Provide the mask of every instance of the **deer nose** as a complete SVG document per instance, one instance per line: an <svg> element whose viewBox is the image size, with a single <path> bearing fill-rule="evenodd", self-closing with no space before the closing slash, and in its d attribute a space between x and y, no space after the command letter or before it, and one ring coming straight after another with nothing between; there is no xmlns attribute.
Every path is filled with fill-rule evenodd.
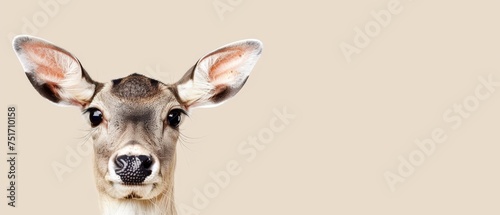
<svg viewBox="0 0 500 215"><path fill-rule="evenodd" d="M151 156L141 155L136 156L134 155L128 156L130 155L122 155L116 157L115 162L115 172L121 179L126 185L136 185L142 183L152 172L151 167L153 163Z"/></svg>

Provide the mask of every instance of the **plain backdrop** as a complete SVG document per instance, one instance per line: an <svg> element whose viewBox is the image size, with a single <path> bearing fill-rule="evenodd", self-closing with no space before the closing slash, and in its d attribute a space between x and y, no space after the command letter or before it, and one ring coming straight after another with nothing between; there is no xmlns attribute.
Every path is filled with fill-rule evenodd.
<svg viewBox="0 0 500 215"><path fill-rule="evenodd" d="M41 97L29 83L11 47L10 35L26 33L42 37L68 50L78 57L91 76L98 81L105 82L139 72L167 83L175 81L203 55L224 44L246 38L258 38L264 43L264 51L245 86L234 98L217 108L194 110L181 126L183 137L177 148L178 158L175 181L176 204L192 208L191 214L215 215L302 214L499 214L500 188L499 162L500 87L481 88L480 93L490 95L478 100L476 89L482 85L480 79L500 81L499 3L494 1L367 0L321 1L208 0L198 1L125 1L37 0L4 2L0 8L0 88L1 108L0 181L1 192L0 209L2 214L98 214L98 204L92 169L92 155L79 155L79 161L59 180L52 166L56 164L67 165L66 157L80 147L92 147L92 140L85 141L89 128L78 109L58 107ZM8 105L16 105L18 145L16 209L7 206L6 126ZM240 172L230 178L230 183L216 189L211 174L220 173L232 160L240 165ZM295 116L282 130L269 133L270 123L276 116L275 111L285 111ZM415 141L427 141L436 129L443 131L446 139L425 154ZM237 150L241 144L247 144L253 137L263 146L252 160ZM203 192L208 185L211 197L203 208L193 204L198 191ZM394 190L387 179L391 175Z"/></svg>

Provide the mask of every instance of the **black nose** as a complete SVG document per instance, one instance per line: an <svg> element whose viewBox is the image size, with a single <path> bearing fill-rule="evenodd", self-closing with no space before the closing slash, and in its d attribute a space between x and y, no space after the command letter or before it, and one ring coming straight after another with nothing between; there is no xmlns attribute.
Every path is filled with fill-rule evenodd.
<svg viewBox="0 0 500 215"><path fill-rule="evenodd" d="M153 162L150 156L143 155L133 156L126 155L116 156L115 165L116 165L115 172L121 179L125 184L130 185L134 185L139 184L143 182L147 176L151 175L152 172L151 167Z"/></svg>

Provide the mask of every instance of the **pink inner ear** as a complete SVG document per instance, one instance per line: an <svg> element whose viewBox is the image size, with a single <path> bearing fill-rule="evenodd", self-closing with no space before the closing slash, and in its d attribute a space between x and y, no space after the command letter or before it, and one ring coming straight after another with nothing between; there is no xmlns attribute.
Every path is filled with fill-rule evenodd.
<svg viewBox="0 0 500 215"><path fill-rule="evenodd" d="M57 59L58 55L63 54L63 50L57 50L57 48L46 44L35 42L23 44L22 48L26 51L28 59L36 65L32 65L35 67L35 72L44 79L55 82L62 80L65 76L64 71Z"/></svg>
<svg viewBox="0 0 500 215"><path fill-rule="evenodd" d="M245 55L245 51L243 47L234 48L228 49L230 48L223 49L217 52L213 53L213 55L217 55L222 53L227 52L220 57L216 59L216 61L211 67L209 73L209 77L212 82L217 80L233 78L238 75L238 71L236 70L244 60Z"/></svg>

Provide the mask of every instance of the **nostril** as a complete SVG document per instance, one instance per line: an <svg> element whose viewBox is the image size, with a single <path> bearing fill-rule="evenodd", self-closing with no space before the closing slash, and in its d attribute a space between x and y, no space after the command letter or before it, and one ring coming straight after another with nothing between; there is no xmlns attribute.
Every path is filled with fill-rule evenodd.
<svg viewBox="0 0 500 215"><path fill-rule="evenodd" d="M116 158L114 162L117 168L120 169L124 168L127 163L128 159L129 161L129 156L125 155L123 155L116 157Z"/></svg>
<svg viewBox="0 0 500 215"><path fill-rule="evenodd" d="M138 157L141 162L141 168L146 169L150 169L150 166L151 168L153 162L152 161L151 157L149 156L142 155L138 156Z"/></svg>

